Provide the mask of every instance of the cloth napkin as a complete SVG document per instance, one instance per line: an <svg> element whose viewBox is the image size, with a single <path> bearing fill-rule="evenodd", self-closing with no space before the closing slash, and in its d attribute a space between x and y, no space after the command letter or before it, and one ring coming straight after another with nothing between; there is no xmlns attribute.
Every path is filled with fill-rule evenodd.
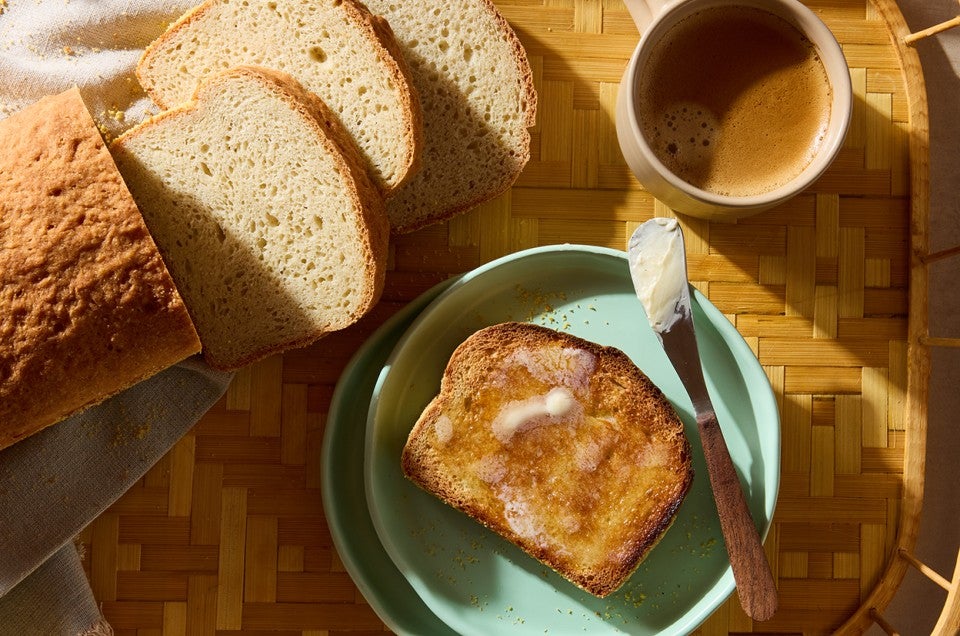
<svg viewBox="0 0 960 636"><path fill-rule="evenodd" d="M214 371L193 357L130 388L107 401L44 430L0 452L0 634L82 634L101 619L73 544L73 537L147 472L225 391L231 375ZM87 627L77 630L78 619Z"/></svg>
<svg viewBox="0 0 960 636"><path fill-rule="evenodd" d="M0 0L0 118L11 115L47 95L59 93L76 85L105 135L112 138L158 110L139 85L134 74L135 65L146 46L165 30L167 26L200 0Z"/></svg>
<svg viewBox="0 0 960 636"><path fill-rule="evenodd" d="M189 359L92 408L0 452L0 635L111 634L94 600L72 541L76 534L144 475L223 394L232 376L209 369L200 359ZM0 120L48 95L59 93L76 85L105 136L110 139L157 110L136 81L133 70L143 49L196 0L0 0Z"/></svg>

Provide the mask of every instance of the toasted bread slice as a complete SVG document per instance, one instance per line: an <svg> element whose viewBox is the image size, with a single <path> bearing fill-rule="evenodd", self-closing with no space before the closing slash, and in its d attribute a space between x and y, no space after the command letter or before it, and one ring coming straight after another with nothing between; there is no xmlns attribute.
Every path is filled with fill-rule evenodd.
<svg viewBox="0 0 960 636"><path fill-rule="evenodd" d="M670 525L692 482L691 451L680 420L660 390L619 350L529 323L504 323L479 330L455 350L444 373L438 396L432 400L412 429L402 454L403 473L419 486L497 532L580 587L603 598L622 585Z"/></svg>
<svg viewBox="0 0 960 636"><path fill-rule="evenodd" d="M491 0L454 0L440 3L432 0L366 0L370 10L388 20L406 58L423 108L424 148L421 170L387 203L393 233L403 234L453 217L501 194L514 183L531 156L529 128L535 124L537 98L530 65L520 40Z"/></svg>
<svg viewBox="0 0 960 636"><path fill-rule="evenodd" d="M120 136L111 147L118 165L182 293L199 332L206 360L217 369L234 369L285 349L306 345L329 332L347 327L366 313L378 299L384 283L389 229L382 198L368 177L353 143L316 96L302 89L291 77L261 68L239 67L215 76L199 90L194 101L165 112Z"/></svg>
<svg viewBox="0 0 960 636"><path fill-rule="evenodd" d="M151 97L163 108L171 108L191 98L199 84L211 75L237 65L258 65L290 74L327 104L357 144L377 184L387 196L408 179L418 166L422 134L419 102L405 62L389 25L355 0L207 0L183 16L147 48L137 67L138 78Z"/></svg>
<svg viewBox="0 0 960 636"><path fill-rule="evenodd" d="M0 123L0 448L6 447L167 368L200 350L200 342L181 297L77 88L42 99Z"/></svg>

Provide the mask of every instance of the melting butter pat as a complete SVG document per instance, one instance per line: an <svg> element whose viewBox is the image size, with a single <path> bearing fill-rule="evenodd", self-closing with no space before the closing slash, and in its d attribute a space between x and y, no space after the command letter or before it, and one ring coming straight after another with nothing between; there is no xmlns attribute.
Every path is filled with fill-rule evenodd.
<svg viewBox="0 0 960 636"><path fill-rule="evenodd" d="M546 394L529 398L525 400L509 402L503 406L492 424L494 436L503 443L509 442L518 431L546 424L559 423L576 410L579 404L574 396L567 388L557 387L552 389Z"/></svg>

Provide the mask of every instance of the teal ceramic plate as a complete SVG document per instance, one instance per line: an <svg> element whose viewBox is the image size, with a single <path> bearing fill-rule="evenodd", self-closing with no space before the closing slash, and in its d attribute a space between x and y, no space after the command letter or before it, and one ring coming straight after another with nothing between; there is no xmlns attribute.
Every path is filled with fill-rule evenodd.
<svg viewBox="0 0 960 636"><path fill-rule="evenodd" d="M459 634L681 634L692 630L729 596L734 587L689 399L649 325L633 289L624 252L595 247L564 245L523 251L493 262L463 276L422 311L392 351L374 387L367 424L364 472L367 505L382 545L425 605L448 626ZM537 323L623 350L664 392L681 415L694 451L695 482L671 528L621 590L602 600L585 593L472 520L414 486L402 476L399 459L406 436L425 405L436 394L445 364L456 346L479 328L511 319ZM701 294L694 293L693 310L706 379L726 440L747 492L748 504L762 534L768 529L776 501L779 476L779 419L774 395L758 360L728 320Z"/></svg>
<svg viewBox="0 0 960 636"><path fill-rule="evenodd" d="M322 490L324 511L335 547L345 567L370 605L391 630L399 634L449 636L456 635L426 607L415 591L396 568L380 543L366 505L363 483L364 428L373 389L384 363L398 340L420 311L449 285L450 280L433 288L395 314L370 337L351 359L337 383L328 413L322 449Z"/></svg>

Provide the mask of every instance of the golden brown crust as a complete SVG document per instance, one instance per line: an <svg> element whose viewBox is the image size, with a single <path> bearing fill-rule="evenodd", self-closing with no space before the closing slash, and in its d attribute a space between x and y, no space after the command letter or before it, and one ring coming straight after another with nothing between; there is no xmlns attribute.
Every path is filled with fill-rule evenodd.
<svg viewBox="0 0 960 636"><path fill-rule="evenodd" d="M584 589L602 598L620 586L669 527L692 482L691 453L679 418L658 388L620 351L542 327L520 323L504 323L476 332L453 353L443 376L439 395L428 405L410 434L401 459L404 473L419 486L497 532ZM540 409L553 391L567 391L569 410L511 417L531 405Z"/></svg>
<svg viewBox="0 0 960 636"><path fill-rule="evenodd" d="M113 394L199 351L199 340L180 297L154 243L76 88L44 99L0 124L0 277L0 447L7 446Z"/></svg>

